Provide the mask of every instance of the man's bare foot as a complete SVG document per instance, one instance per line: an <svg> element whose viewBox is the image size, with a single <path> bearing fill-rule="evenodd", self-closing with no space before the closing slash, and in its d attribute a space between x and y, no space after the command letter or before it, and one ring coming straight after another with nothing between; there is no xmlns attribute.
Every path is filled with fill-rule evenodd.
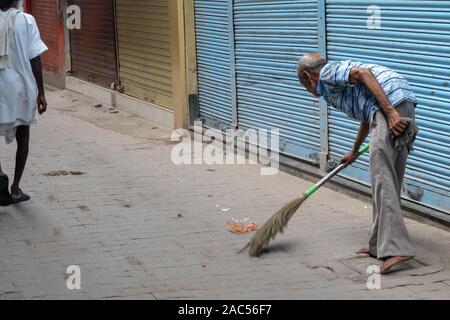
<svg viewBox="0 0 450 320"><path fill-rule="evenodd" d="M395 257L390 257L381 265L380 269L380 273L383 274L388 273L391 268L400 263L403 262L410 260L414 256L393 256Z"/></svg>
<svg viewBox="0 0 450 320"><path fill-rule="evenodd" d="M29 201L31 198L28 194L24 193L20 188L17 188L11 187L11 191L10 202L12 204L17 204L23 202Z"/></svg>
<svg viewBox="0 0 450 320"><path fill-rule="evenodd" d="M360 249L357 252L357 254L366 254L370 256L370 257L377 258L375 255L371 254L369 249L365 247Z"/></svg>

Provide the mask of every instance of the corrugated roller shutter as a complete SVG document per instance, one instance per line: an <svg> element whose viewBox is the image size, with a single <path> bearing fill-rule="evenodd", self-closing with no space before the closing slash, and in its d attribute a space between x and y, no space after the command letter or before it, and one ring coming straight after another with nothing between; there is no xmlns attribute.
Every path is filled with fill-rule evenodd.
<svg viewBox="0 0 450 320"><path fill-rule="evenodd" d="M173 109L173 101L171 41L168 0L116 0L116 7L119 57L120 69L120 80L125 93L147 101L155 103Z"/></svg>
<svg viewBox="0 0 450 320"><path fill-rule="evenodd" d="M230 47L229 28L229 9L227 0L195 0L195 16L197 57L198 73L198 89L200 112L201 117L205 119L207 124L213 127L220 128L226 128L231 126L232 122L232 103L231 80L232 75L231 66L231 59L234 59L234 53Z"/></svg>
<svg viewBox="0 0 450 320"><path fill-rule="evenodd" d="M320 128L318 100L302 88L297 80L296 67L299 57L306 53L318 51L317 1L276 1L234 0L234 15L236 47L236 61L239 127L244 129L251 128L280 128L280 148L282 152L305 158L317 160L320 147Z"/></svg>
<svg viewBox="0 0 450 320"><path fill-rule="evenodd" d="M450 182L449 178L450 158L450 111L449 107L450 95L450 45L450 8L449 1L407 1L327 0L327 27L328 57L331 61L348 59L365 62L381 64L396 70L409 80L419 100L416 112L417 122L421 128L415 147L415 151L408 161L405 183L405 191L410 191L409 195L422 203L449 211L450 206L449 199ZM332 156L337 158L351 148L357 126L355 122L348 120L345 115L332 110L330 120L330 143ZM367 20L370 15L367 10L370 5L378 5L381 10L381 29L371 29L367 28ZM367 155L357 166L347 170L346 174L359 180L367 180ZM424 193L422 197L414 196L416 190L418 195L422 189Z"/></svg>
<svg viewBox="0 0 450 320"><path fill-rule="evenodd" d="M71 58L71 67L73 75L80 78L103 86L108 87L117 81L116 61L116 57L114 9L112 0L70 0L68 5L76 5L80 7L82 16L81 23L81 29L70 31Z"/></svg>

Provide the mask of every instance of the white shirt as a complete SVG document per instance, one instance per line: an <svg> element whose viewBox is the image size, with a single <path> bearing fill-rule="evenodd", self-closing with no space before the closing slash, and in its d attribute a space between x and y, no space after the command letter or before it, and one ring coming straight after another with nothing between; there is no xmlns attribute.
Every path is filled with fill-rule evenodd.
<svg viewBox="0 0 450 320"><path fill-rule="evenodd" d="M35 115L38 93L37 85L31 67L30 60L42 54L48 49L41 39L37 24L33 16L21 12L16 15L15 24L14 37L10 52L12 67L0 70L0 134L5 136L7 144L12 142L15 137L16 127L22 125L30 125L36 123L36 119ZM0 15L6 15L6 12L0 11Z"/></svg>

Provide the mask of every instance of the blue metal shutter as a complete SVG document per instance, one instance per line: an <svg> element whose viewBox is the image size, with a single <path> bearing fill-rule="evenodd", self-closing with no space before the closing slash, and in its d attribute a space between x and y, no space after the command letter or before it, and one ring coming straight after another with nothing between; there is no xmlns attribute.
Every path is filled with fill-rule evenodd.
<svg viewBox="0 0 450 320"><path fill-rule="evenodd" d="M302 88L297 80L296 67L299 58L302 54L310 52L317 52L318 48L317 25L317 1L302 1L234 0L235 54L239 128L245 129L252 128L280 128L280 148L283 153L291 154L297 157L317 160L320 149L320 129L318 100Z"/></svg>
<svg viewBox="0 0 450 320"><path fill-rule="evenodd" d="M326 4L327 46L329 60L353 60L384 65L398 71L409 80L419 100L416 112L417 122L421 128L413 154L408 160L405 183L405 191L409 191L408 195L421 203L450 212L449 194L450 186L449 174L450 164L450 85L450 8L449 1L406 1L328 0ZM331 156L338 158L352 147L358 124L333 109L330 116L330 142ZM368 157L366 156L355 165L345 171L344 175L363 181L368 181ZM366 9L372 5L378 5L381 10L381 29L368 29L367 20L370 15ZM419 196L422 189L423 197Z"/></svg>
<svg viewBox="0 0 450 320"><path fill-rule="evenodd" d="M229 26L229 2L226 0L195 0L195 14L197 57L200 115L205 120L206 124L212 127L223 129L231 126L232 122L232 106L231 79L233 75L231 64L234 54L232 48L230 48Z"/></svg>

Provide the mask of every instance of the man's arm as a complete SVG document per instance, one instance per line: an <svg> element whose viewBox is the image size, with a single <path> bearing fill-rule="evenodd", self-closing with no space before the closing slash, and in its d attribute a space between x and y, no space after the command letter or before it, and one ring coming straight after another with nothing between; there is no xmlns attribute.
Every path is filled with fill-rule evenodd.
<svg viewBox="0 0 450 320"><path fill-rule="evenodd" d="M361 122L357 137L356 138L354 145L351 151L344 156L341 160L341 164L346 164L346 166L350 165L352 163L356 160L358 156L358 152L362 144L366 138L369 132L369 124L365 122Z"/></svg>
<svg viewBox="0 0 450 320"><path fill-rule="evenodd" d="M387 120L389 128L394 136L398 136L402 134L406 128L406 124L402 120L400 115L396 109L392 105L389 99L381 86L376 78L373 74L371 70L367 68L352 68L350 72L349 79L352 84L357 83L363 83L368 89L372 94L378 103Z"/></svg>
<svg viewBox="0 0 450 320"><path fill-rule="evenodd" d="M43 114L47 109L47 104L45 96L45 92L43 80L42 69L41 60L40 56L39 56L30 60L32 71L36 81L38 89L38 97L37 102L38 110L39 114Z"/></svg>

